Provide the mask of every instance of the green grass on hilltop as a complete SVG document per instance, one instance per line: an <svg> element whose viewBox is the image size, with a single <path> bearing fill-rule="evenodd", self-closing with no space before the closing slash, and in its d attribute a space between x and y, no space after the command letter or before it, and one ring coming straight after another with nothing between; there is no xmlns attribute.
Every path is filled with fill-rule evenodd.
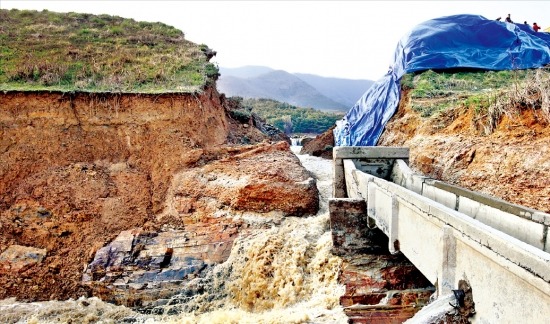
<svg viewBox="0 0 550 324"><path fill-rule="evenodd" d="M180 30L162 23L140 22L115 16L74 13L56 13L45 10L40 12L13 9L0 11L0 90L42 90L145 93L188 92L197 91L209 81L217 78L218 68L210 62L206 54L209 50L205 45L198 45L186 40Z"/></svg>
<svg viewBox="0 0 550 324"><path fill-rule="evenodd" d="M460 105L473 106L478 110L486 109L488 105L495 102L497 97L510 96L513 91L517 92L528 87L536 86L545 80L550 80L550 68L541 68L543 69L503 71L483 71L443 72L435 72L430 70L419 73L411 73L404 76L401 83L403 88L410 89L410 94L413 104L418 103L418 111L422 113L423 117L428 117L451 106ZM429 103L427 105L420 103Z"/></svg>
<svg viewBox="0 0 550 324"><path fill-rule="evenodd" d="M484 133L488 134L492 132L499 118L504 114L509 113L520 107L535 109L540 109L550 122L550 66L545 68L526 70L498 71L471 71L435 72L430 70L419 73L406 74L401 81L402 88L410 90L411 107L423 117L429 117L455 109L474 109L477 118L484 121Z"/></svg>

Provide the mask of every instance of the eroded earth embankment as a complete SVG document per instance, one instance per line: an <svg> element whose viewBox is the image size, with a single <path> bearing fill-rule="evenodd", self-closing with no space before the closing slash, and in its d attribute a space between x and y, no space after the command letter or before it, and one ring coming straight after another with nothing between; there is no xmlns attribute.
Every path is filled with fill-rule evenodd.
<svg viewBox="0 0 550 324"><path fill-rule="evenodd" d="M212 87L200 93L151 95L36 92L4 92L0 96L0 298L16 297L20 300L46 300L95 295L127 305L138 305L159 296L131 293L148 287L131 279L146 277L157 283L149 287L161 295L173 288L169 285L198 276L212 265L227 258L233 241L238 234L279 221L285 215L314 214L318 207L318 193L313 180L279 134L265 135L253 120L243 124L232 119L228 101ZM166 233L180 234L181 240L158 246L159 241L175 239ZM120 242L117 247L104 248L110 242ZM255 216L246 218L253 211Z"/></svg>
<svg viewBox="0 0 550 324"><path fill-rule="evenodd" d="M550 173L550 131L548 113L538 106L526 106L519 102L511 102L502 115L494 120L476 113L474 107L458 106L436 115L426 118L411 108L411 98L409 92L404 92L396 115L389 121L379 142L383 146L405 146L410 148L410 164L418 173L503 199L510 202L550 213L550 183L547 178ZM488 133L486 123L492 123L492 130Z"/></svg>

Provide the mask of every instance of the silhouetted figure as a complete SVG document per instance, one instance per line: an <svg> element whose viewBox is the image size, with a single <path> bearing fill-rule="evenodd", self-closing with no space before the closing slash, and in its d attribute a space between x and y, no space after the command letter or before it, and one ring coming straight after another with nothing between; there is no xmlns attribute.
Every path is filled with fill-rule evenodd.
<svg viewBox="0 0 550 324"><path fill-rule="evenodd" d="M499 17L495 19L497 20L495 21L500 21L501 19L501 17Z"/></svg>
<svg viewBox="0 0 550 324"><path fill-rule="evenodd" d="M524 21L524 24L527 25L528 25L527 21Z"/></svg>
<svg viewBox="0 0 550 324"><path fill-rule="evenodd" d="M511 19L510 14L508 14L505 20L505 21L509 23L513 23L513 21Z"/></svg>
<svg viewBox="0 0 550 324"><path fill-rule="evenodd" d="M541 29L542 28L538 26L536 22L534 22L532 27L535 32L539 32L537 31Z"/></svg>

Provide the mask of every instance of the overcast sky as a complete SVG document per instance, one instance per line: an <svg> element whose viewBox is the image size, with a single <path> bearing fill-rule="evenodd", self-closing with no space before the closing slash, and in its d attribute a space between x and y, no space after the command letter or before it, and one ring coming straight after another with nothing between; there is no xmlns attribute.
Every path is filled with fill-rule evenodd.
<svg viewBox="0 0 550 324"><path fill-rule="evenodd" d="M154 22L159 21L175 27L183 31L188 39L196 43L204 43L219 53L212 61L224 67L238 67L246 65L260 65L295 73L308 73L331 77L377 80L385 74L391 62L393 53L399 39L417 24L429 19L456 14L477 14L493 20L500 16L504 19L509 12L515 22L536 22L544 29L550 27L550 1L207 1L132 1L128 0L110 1L40 1L0 0L0 9L28 9L115 15L133 19Z"/></svg>

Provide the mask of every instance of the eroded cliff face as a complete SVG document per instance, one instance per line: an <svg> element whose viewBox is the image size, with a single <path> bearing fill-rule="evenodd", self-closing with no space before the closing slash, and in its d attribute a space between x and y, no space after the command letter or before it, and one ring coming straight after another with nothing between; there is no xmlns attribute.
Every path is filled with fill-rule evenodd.
<svg viewBox="0 0 550 324"><path fill-rule="evenodd" d="M132 271L145 272L158 279L151 287L161 294L169 294L170 284L162 291L163 278L172 283L193 278L212 265L226 260L236 235L268 226L286 215L314 214L318 207L318 194L315 183L285 142L276 142L284 137L269 137L256 128L254 122L243 124L229 118L227 101L213 87L199 94L162 94L158 95L15 92L0 93L0 298L15 297L21 300L43 300L95 295L127 305L139 305L146 299L155 298L154 294L134 298L131 293L144 286L139 282L131 286ZM184 236L174 247L158 246L159 240L167 241ZM116 245L118 240L120 249L109 247L110 242ZM245 136L247 145L238 145Z"/></svg>
<svg viewBox="0 0 550 324"><path fill-rule="evenodd" d="M111 163L126 162L129 169L138 172L148 172L155 185L151 207L154 211L158 211L168 184L169 172L195 162L196 156L188 152L194 148L204 148L219 145L226 141L229 126L220 98L212 88L200 95L188 94L147 95L90 94L34 93L9 92L0 96L2 131L1 150L2 154L0 191L3 208L14 201L16 188L22 179L53 168L80 162L96 162L107 161Z"/></svg>

